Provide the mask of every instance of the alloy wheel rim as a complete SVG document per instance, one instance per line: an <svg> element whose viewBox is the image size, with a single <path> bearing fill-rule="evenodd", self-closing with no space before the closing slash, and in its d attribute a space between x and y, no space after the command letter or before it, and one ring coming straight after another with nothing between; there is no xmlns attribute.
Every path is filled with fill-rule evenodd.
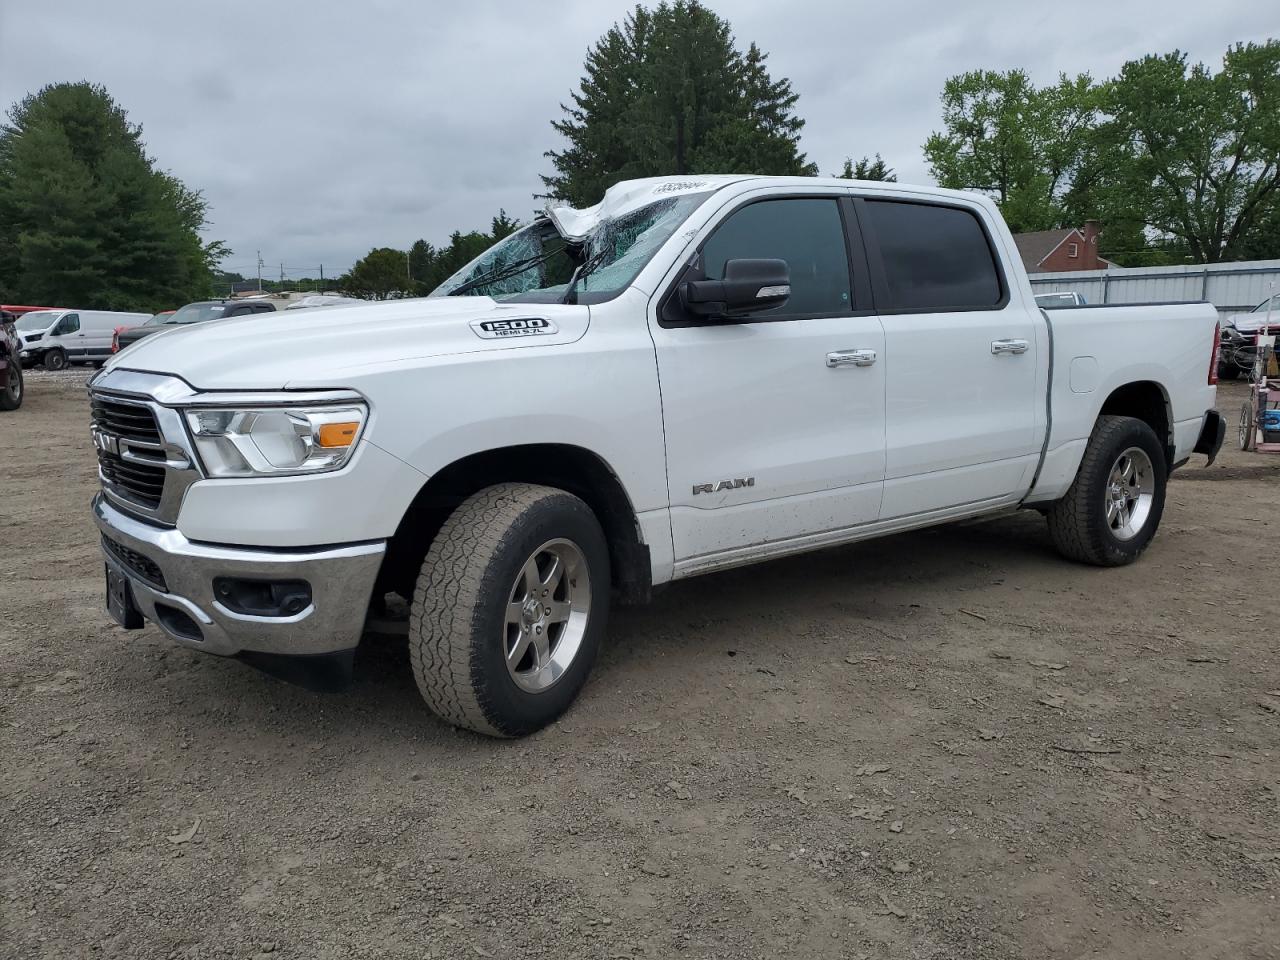
<svg viewBox="0 0 1280 960"><path fill-rule="evenodd" d="M545 692L565 674L578 654L585 636L591 603L590 576L584 555L576 544L566 539L554 539L542 544L530 555L517 574L508 597L503 626L502 651L509 675L520 689L534 694Z"/></svg>
<svg viewBox="0 0 1280 960"><path fill-rule="evenodd" d="M1121 453L1113 463L1104 492L1104 503L1106 522L1112 534L1121 541L1127 541L1137 536L1146 525L1154 502L1155 484L1152 462L1146 452L1137 447L1130 447Z"/></svg>

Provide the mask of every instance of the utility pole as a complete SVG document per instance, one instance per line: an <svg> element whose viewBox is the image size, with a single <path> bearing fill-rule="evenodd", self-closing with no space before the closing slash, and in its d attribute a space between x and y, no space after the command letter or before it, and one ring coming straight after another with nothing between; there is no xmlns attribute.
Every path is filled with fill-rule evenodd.
<svg viewBox="0 0 1280 960"><path fill-rule="evenodd" d="M262 293L262 268L264 264L260 249L257 252L257 280L258 292Z"/></svg>
<svg viewBox="0 0 1280 960"><path fill-rule="evenodd" d="M280 265L280 292L283 293L284 291L284 270L282 262Z"/></svg>
<svg viewBox="0 0 1280 960"><path fill-rule="evenodd" d="M324 289L324 277L323 264L320 264L319 273L320 285L319 283L320 288L319 292L323 293Z"/></svg>

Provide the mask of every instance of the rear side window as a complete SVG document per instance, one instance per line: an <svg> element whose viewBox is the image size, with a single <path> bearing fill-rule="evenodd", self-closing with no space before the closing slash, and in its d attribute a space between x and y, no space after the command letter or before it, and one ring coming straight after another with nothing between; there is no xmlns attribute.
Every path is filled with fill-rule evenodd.
<svg viewBox="0 0 1280 960"><path fill-rule="evenodd" d="M762 312L761 317L798 317L843 313L851 310L849 265L841 216L836 199L793 198L756 202L737 210L722 223L702 248L703 268L707 279L723 279L725 262L736 259L781 259L787 261L790 274L791 294L788 302L774 311Z"/></svg>
<svg viewBox="0 0 1280 960"><path fill-rule="evenodd" d="M977 217L967 209L908 202L869 200L864 203L882 258L891 310L945 311L1001 307L1005 295L990 242Z"/></svg>

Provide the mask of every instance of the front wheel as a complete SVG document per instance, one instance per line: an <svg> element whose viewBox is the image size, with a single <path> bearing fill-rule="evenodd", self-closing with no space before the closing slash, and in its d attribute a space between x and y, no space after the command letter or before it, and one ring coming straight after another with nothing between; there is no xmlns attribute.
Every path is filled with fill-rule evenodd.
<svg viewBox="0 0 1280 960"><path fill-rule="evenodd" d="M446 722L492 736L514 737L532 733L556 719L575 700L595 660L605 629L609 603L610 571L607 543L595 515L583 501L559 489L529 484L503 484L480 491L462 503L446 521L428 549L417 583L410 618L410 655L417 685L428 706Z"/></svg>
<svg viewBox="0 0 1280 960"><path fill-rule="evenodd" d="M61 371L67 367L68 361L66 353L61 348L53 348L45 353L43 359L44 368L48 371Z"/></svg>
<svg viewBox="0 0 1280 960"><path fill-rule="evenodd" d="M1077 474L1066 495L1052 505L1047 516L1054 545L1065 557L1098 566L1117 566L1133 562L1144 551L1158 528L1165 501L1167 474L1164 450L1149 424L1131 417L1103 416L1098 419Z"/></svg>
<svg viewBox="0 0 1280 960"><path fill-rule="evenodd" d="M9 365L9 378L7 386L0 393L0 410L9 411L18 409L22 403L24 387L22 369L20 364L12 360Z"/></svg>

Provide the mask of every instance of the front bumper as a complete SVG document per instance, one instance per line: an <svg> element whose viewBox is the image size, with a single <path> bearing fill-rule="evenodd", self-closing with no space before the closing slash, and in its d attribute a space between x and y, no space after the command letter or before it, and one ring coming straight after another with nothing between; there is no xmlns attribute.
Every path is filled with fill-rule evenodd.
<svg viewBox="0 0 1280 960"><path fill-rule="evenodd" d="M182 646L224 656L250 652L293 656L326 654L353 649L359 642L372 590L385 550L385 540L326 547L291 549L228 547L187 540L177 529L159 527L131 518L98 494L92 504L94 519L102 535L118 546L114 551L103 546L104 561L130 581L134 598L143 616ZM233 612L214 597L214 577L268 580L305 580L311 587L312 603L294 616L266 617Z"/></svg>

